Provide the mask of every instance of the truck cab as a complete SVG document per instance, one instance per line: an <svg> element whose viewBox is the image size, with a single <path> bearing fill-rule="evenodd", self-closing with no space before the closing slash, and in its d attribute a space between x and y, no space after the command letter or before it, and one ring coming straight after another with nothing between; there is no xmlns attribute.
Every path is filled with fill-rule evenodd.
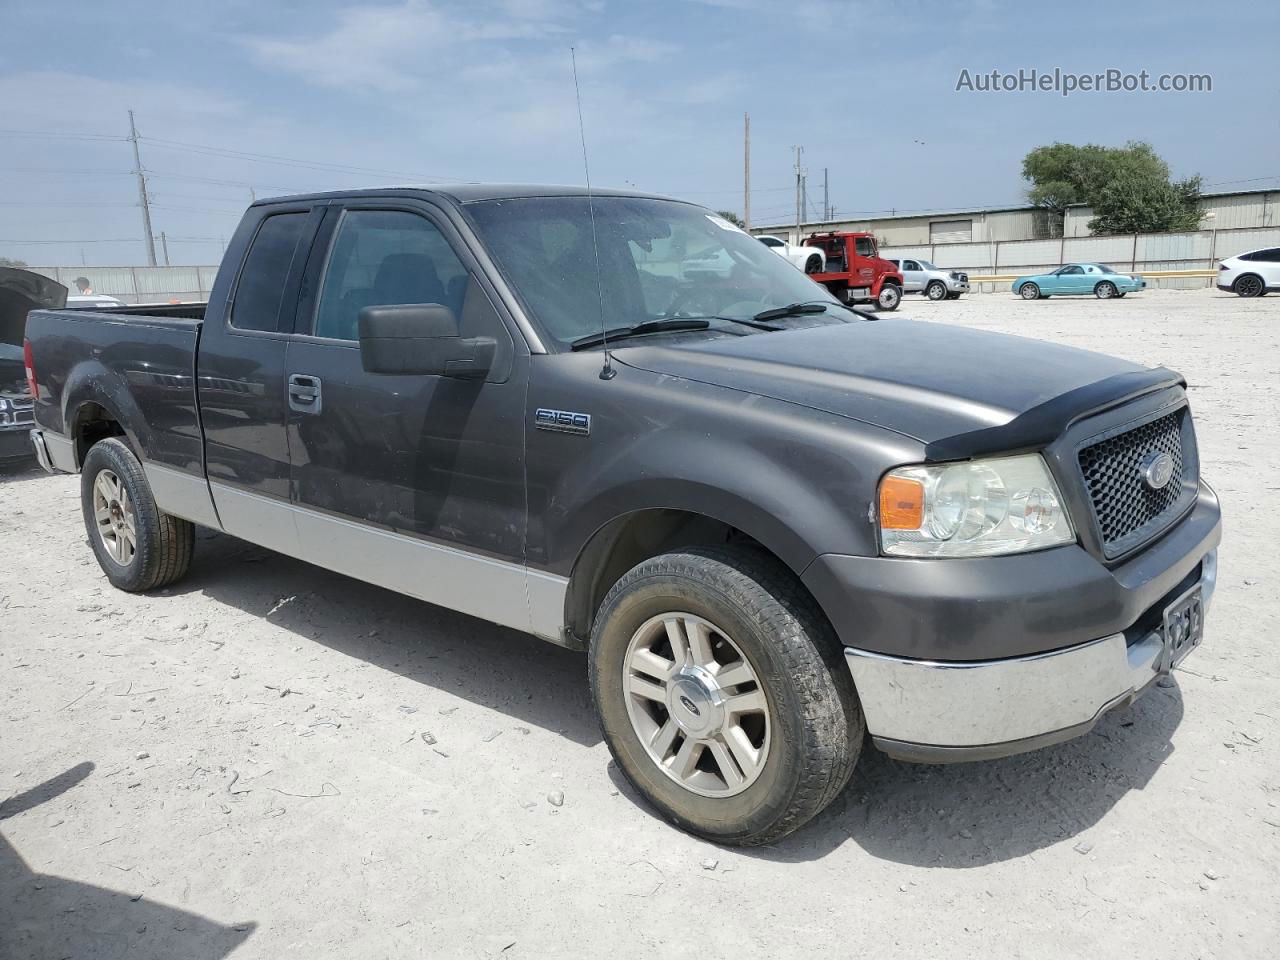
<svg viewBox="0 0 1280 960"><path fill-rule="evenodd" d="M893 262L880 257L877 239L873 234L866 232L830 232L812 234L803 242L822 251L825 261L822 271L811 275L812 279L826 287L831 293L847 303L872 302L878 310L892 311L896 309L901 301L904 283L902 275Z"/></svg>

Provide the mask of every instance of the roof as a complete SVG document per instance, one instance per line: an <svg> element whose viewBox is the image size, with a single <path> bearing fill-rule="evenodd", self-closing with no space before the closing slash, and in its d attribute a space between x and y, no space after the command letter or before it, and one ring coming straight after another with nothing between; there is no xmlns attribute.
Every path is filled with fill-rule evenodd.
<svg viewBox="0 0 1280 960"><path fill-rule="evenodd" d="M390 193L398 194L443 196L462 204L484 201L550 197L584 197L588 195L587 187L578 185L524 184L505 183L433 183L429 184L407 184L261 198L258 203L271 203L368 195L385 196ZM627 197L651 199L673 199L658 195L629 190L592 187L589 193L594 197Z"/></svg>

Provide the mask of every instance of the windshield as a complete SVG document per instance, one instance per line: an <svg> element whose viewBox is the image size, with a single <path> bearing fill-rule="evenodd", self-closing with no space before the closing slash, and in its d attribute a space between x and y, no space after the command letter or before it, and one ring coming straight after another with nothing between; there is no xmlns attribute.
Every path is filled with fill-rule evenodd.
<svg viewBox="0 0 1280 960"><path fill-rule="evenodd" d="M585 196L476 201L465 207L479 234L537 324L562 348L602 330L601 301L604 327L614 329L670 317L725 317L748 320L761 311L809 301L839 303L824 289L748 234L703 208L672 201L617 197L594 198L595 227L601 282L598 290L590 211ZM725 323L714 328L741 334L750 329Z"/></svg>
<svg viewBox="0 0 1280 960"><path fill-rule="evenodd" d="M930 271L936 271L938 268L931 262L924 260L919 260L918 262L923 270Z"/></svg>

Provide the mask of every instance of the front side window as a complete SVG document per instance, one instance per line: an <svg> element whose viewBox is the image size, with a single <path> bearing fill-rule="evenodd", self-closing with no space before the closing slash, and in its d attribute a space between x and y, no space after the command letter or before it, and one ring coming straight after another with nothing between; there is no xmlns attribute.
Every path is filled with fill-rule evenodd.
<svg viewBox="0 0 1280 960"><path fill-rule="evenodd" d="M477 232L535 321L562 349L602 328L630 327L645 321L677 317L729 317L746 319L761 311L799 302L835 300L821 287L749 235L703 208L679 202L625 197L594 198L594 238L591 211L584 196L477 201L464 206Z"/></svg>
<svg viewBox="0 0 1280 960"><path fill-rule="evenodd" d="M855 251L858 256L869 257L875 257L877 253L875 244L871 237L857 237L855 244Z"/></svg>
<svg viewBox="0 0 1280 960"><path fill-rule="evenodd" d="M1267 262L1280 262L1280 248L1273 248L1259 251L1252 255L1252 259L1256 261Z"/></svg>
<svg viewBox="0 0 1280 960"><path fill-rule="evenodd" d="M271 215L263 221L254 238L241 270L231 314L231 325L241 330L277 331L280 326L281 304L294 255L308 217L306 211Z"/></svg>
<svg viewBox="0 0 1280 960"><path fill-rule="evenodd" d="M1070 265L1059 270L1059 275L1065 276L1074 275L1082 275L1084 272L1081 266L1077 265Z"/></svg>
<svg viewBox="0 0 1280 960"><path fill-rule="evenodd" d="M468 272L437 227L419 214L394 210L346 210L334 235L319 297L314 328L314 336L353 341L358 339L358 316L363 307L379 305L440 303L460 317L467 284Z"/></svg>

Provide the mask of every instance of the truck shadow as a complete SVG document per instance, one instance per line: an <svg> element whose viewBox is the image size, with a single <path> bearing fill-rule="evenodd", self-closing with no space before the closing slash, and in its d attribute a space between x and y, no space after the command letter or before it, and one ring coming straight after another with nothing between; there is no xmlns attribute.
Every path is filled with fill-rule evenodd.
<svg viewBox="0 0 1280 960"><path fill-rule="evenodd" d="M320 644L433 689L457 696L525 723L557 733L582 746L593 746L601 740L589 693L584 656L513 630L390 591L257 547L240 540L201 528L191 573L172 590L175 594L198 592L288 630L307 641Z"/></svg>
<svg viewBox="0 0 1280 960"><path fill-rule="evenodd" d="M1173 751L1171 737L1183 717L1182 695L1176 687L1151 689L1131 707L1103 717L1091 733L1067 743L1000 760L948 765L924 765L894 761L867 743L850 784L841 797L807 827L777 845L743 852L765 859L790 862L821 858L850 840L875 857L913 866L964 869L1010 860L1068 840L1101 821L1114 806L1131 791L1144 789Z"/></svg>
<svg viewBox="0 0 1280 960"><path fill-rule="evenodd" d="M34 871L1 833L0 836L0 957L30 957L157 958L181 957L185 960L218 960L228 955L250 937L257 924L222 925L196 914L150 901L138 890L114 890ZM84 762L5 801L0 807L0 821L20 815L79 785L93 773L94 763Z"/></svg>

